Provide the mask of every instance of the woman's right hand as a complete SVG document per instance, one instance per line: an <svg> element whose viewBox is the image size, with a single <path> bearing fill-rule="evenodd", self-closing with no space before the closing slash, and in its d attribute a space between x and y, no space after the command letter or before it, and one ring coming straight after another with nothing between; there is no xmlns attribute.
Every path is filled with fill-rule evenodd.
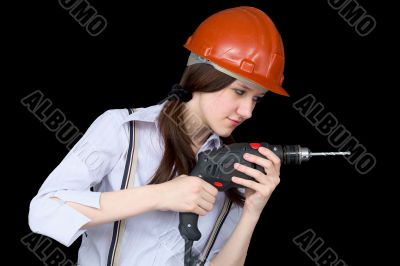
<svg viewBox="0 0 400 266"><path fill-rule="evenodd" d="M185 175L181 175L165 183L158 184L159 194L159 205L158 209L164 211L187 212L195 213L199 215L204 215L211 211L214 205L218 191L215 187L198 177Z"/></svg>

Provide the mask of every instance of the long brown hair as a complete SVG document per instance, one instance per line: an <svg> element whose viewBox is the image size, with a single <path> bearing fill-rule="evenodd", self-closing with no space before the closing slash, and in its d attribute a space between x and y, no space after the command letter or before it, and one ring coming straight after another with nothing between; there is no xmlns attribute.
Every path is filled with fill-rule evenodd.
<svg viewBox="0 0 400 266"><path fill-rule="evenodd" d="M164 141L165 149L160 165L149 184L159 184L173 179L176 175L189 174L196 164L196 156L192 148L192 140L179 125L185 110L185 105L180 101L169 101L164 106L161 112L158 121L160 130ZM221 90L235 81L235 79L223 73L216 70L211 66L207 64L194 64L186 68L181 80L180 85L186 90L192 92L198 91L201 92L213 92ZM244 198L235 187L225 192L232 201L240 206L243 206ZM220 137L225 144L229 144L234 142L232 135L226 138Z"/></svg>

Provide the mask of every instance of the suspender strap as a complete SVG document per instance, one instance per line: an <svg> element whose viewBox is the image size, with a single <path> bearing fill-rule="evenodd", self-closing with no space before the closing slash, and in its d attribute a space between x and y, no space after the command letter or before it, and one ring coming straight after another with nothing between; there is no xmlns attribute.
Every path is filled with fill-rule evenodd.
<svg viewBox="0 0 400 266"><path fill-rule="evenodd" d="M196 266L201 266L205 263L214 244L220 230L226 218L229 213L232 203L232 201L227 197L225 197L224 204L215 223L214 227L210 234L204 247L203 251L200 255L196 264Z"/></svg>
<svg viewBox="0 0 400 266"><path fill-rule="evenodd" d="M121 190L133 187L134 181L134 177L136 169L137 161L137 141L138 137L137 128L134 121L129 122L129 144L127 156L124 173L121 185ZM122 242L122 237L125 230L126 220L122 220L114 222L113 234L108 257L107 266L119 266L119 261L120 253ZM128 109L130 115L134 110Z"/></svg>

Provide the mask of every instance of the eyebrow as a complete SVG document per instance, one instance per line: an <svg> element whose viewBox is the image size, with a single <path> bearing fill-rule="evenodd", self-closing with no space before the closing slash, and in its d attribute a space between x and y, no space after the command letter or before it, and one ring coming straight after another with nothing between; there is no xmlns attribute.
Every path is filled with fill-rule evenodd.
<svg viewBox="0 0 400 266"><path fill-rule="evenodd" d="M248 90L253 90L253 89L243 84L241 84L243 88L244 88ZM263 96L261 97L265 96L266 93L261 93L259 94L257 95L259 96Z"/></svg>

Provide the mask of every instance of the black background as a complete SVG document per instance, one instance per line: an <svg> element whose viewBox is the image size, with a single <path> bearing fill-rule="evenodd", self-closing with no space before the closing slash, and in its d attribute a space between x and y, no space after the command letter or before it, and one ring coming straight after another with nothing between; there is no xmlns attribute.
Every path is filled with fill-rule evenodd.
<svg viewBox="0 0 400 266"><path fill-rule="evenodd" d="M242 5L256 6L269 14L281 33L285 45L286 61L284 86L291 96L287 98L270 94L256 109L251 119L233 133L237 141L264 141L276 144L299 144L315 151L333 151L325 136L321 135L291 104L310 93L349 130L354 137L377 159L377 166L366 175L358 173L355 167L342 158L313 158L306 165L282 167L281 182L271 198L255 231L245 265L317 265L291 239L310 228L330 247L349 265L382 265L389 252L379 253L388 246L382 239L384 228L373 222L385 220L382 205L376 192L383 190L382 173L385 160L378 134L383 132L388 117L386 111L390 106L381 95L391 88L383 83L387 81L383 61L386 57L385 12L375 1L357 1L377 21L377 26L369 35L362 37L325 1L215 1L139 3L91 0L89 1L108 22L107 28L97 37L90 36L57 1L30 1L14 9L10 38L5 53L10 59L5 77L13 80L8 86L13 93L10 102L13 107L10 133L17 144L13 149L12 162L18 164L16 174L11 178L18 193L17 200L11 200L15 213L12 228L13 246L18 250L18 262L27 265L46 265L19 241L30 232L27 221L29 203L47 176L69 151L20 101L33 91L40 90L52 103L53 108L59 108L83 133L97 116L109 109L146 106L158 103L168 92L171 85L179 81L189 53L182 45L202 20L221 9ZM54 240L51 248L59 247L69 259L75 260L79 241L69 248L57 244Z"/></svg>

